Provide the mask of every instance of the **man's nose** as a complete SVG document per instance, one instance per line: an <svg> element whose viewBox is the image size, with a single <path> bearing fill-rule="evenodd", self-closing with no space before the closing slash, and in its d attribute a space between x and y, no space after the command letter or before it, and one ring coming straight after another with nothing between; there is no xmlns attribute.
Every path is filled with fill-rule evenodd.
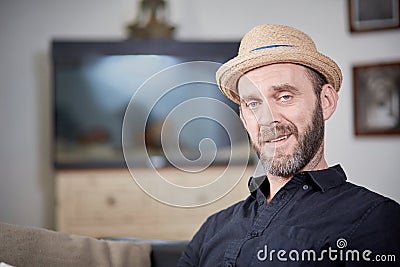
<svg viewBox="0 0 400 267"><path fill-rule="evenodd" d="M272 126L272 125L280 122L281 120L281 116L278 108L274 107L272 103L265 102L259 110L255 115L259 125L261 125Z"/></svg>

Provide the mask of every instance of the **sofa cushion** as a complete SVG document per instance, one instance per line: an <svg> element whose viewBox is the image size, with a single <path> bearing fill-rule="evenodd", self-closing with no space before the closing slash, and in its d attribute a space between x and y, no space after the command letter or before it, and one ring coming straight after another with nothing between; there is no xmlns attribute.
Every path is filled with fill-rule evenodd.
<svg viewBox="0 0 400 267"><path fill-rule="evenodd" d="M150 244L146 243L103 240L87 237L56 232L38 228L18 226L4 223L0 223L0 262L4 262L8 264L20 267L27 266L122 266L143 267L150 266Z"/></svg>
<svg viewBox="0 0 400 267"><path fill-rule="evenodd" d="M177 266L178 261L190 241L176 240L164 240L148 239L146 240L138 238L126 237L107 237L108 240L124 241L137 242L141 242L145 241L151 244L151 267L173 267Z"/></svg>

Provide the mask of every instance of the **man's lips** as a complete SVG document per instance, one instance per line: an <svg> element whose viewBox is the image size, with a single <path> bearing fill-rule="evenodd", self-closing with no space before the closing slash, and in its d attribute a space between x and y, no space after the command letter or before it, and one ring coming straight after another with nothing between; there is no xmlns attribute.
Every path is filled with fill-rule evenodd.
<svg viewBox="0 0 400 267"><path fill-rule="evenodd" d="M284 136L278 137L278 138L267 141L268 143L272 143L287 139L288 137L288 135L286 135Z"/></svg>
<svg viewBox="0 0 400 267"><path fill-rule="evenodd" d="M282 141L283 141L289 138L291 134L286 134L288 135L282 135L275 138L274 139L266 140L266 143L276 143Z"/></svg>

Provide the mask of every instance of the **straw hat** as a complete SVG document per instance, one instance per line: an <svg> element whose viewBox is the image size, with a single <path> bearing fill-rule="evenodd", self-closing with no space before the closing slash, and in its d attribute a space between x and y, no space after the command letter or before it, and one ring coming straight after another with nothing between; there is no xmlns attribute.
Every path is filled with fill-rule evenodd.
<svg viewBox="0 0 400 267"><path fill-rule="evenodd" d="M339 92L342 80L342 74L340 69L336 63L328 57L318 52L312 39L306 34L294 28L288 26L267 24L258 26L249 31L242 39L237 56L227 62L219 68L216 74L216 79L219 87L226 96L235 102L239 103L239 97L237 93L237 81L242 75L251 70L262 66L279 63L291 63L304 65L313 69L322 74L331 85Z"/></svg>

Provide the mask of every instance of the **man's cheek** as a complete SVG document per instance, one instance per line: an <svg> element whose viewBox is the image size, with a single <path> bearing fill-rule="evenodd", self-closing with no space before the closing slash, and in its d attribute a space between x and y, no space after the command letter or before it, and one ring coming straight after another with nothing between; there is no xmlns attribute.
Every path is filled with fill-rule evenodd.
<svg viewBox="0 0 400 267"><path fill-rule="evenodd" d="M257 123L253 123L249 125L248 126L247 130L250 136L252 142L258 144L259 134L259 127Z"/></svg>
<svg viewBox="0 0 400 267"><path fill-rule="evenodd" d="M245 125L244 125L247 131L252 138L256 137L255 134L258 133L258 129L259 129L257 121L255 120L253 116L249 117L245 117Z"/></svg>

